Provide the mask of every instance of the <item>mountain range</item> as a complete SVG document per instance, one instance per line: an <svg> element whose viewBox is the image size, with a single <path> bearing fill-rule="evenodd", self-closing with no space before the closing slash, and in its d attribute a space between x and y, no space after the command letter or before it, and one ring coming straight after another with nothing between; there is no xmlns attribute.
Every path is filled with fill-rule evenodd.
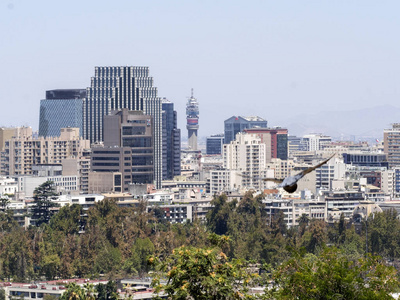
<svg viewBox="0 0 400 300"><path fill-rule="evenodd" d="M361 140L382 140L383 136L383 130L390 128L392 123L400 123L400 108L389 105L383 105L374 107L348 111L323 111L317 114L303 114L292 117L285 120L280 120L281 126L288 128L290 135L302 136L306 134L315 133L320 133L331 136L335 140L352 140L356 141Z"/></svg>

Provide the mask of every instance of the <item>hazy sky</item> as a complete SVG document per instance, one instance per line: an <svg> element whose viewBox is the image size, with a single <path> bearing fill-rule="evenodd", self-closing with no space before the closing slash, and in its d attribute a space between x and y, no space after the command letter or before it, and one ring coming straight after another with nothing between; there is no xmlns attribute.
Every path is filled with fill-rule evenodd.
<svg viewBox="0 0 400 300"><path fill-rule="evenodd" d="M330 110L349 110L385 104L398 106L400 74L400 20L399 15L400 1L341 1L335 0L321 1L244 1L222 0L172 1L168 0L82 1L0 0L0 126L28 125L38 129L40 99L44 99L46 90L68 88L88 88L95 66L149 66L160 95L174 102L183 136L187 135L185 124L185 106L191 87L200 104L200 136L223 132L223 120L235 115L258 115L268 120L271 126L280 125L286 118L300 113Z"/></svg>

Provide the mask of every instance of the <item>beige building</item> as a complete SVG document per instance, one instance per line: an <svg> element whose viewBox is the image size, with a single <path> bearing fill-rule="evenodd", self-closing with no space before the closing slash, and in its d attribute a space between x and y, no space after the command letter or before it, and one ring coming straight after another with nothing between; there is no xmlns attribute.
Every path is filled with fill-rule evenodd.
<svg viewBox="0 0 400 300"><path fill-rule="evenodd" d="M240 171L242 175L242 187L251 187L257 189L261 189L260 180L254 180L261 177L261 172L266 169L267 145L261 141L261 138L255 134L244 134L240 133L236 135L236 139L229 144L224 144L223 155L223 165L226 170L235 170Z"/></svg>
<svg viewBox="0 0 400 300"><path fill-rule="evenodd" d="M392 124L392 128L390 129L385 129L384 132L384 153L387 154L387 159L389 163L389 167L391 167L400 166L400 123L394 123L396 124Z"/></svg>
<svg viewBox="0 0 400 300"><path fill-rule="evenodd" d="M0 151L4 151L5 141L11 139L15 134L17 129L15 128L6 128L2 127L1 129L0 127Z"/></svg>
<svg viewBox="0 0 400 300"><path fill-rule="evenodd" d="M1 175L32 175L32 165L47 164L61 164L63 159L82 156L83 150L90 148L90 144L89 140L83 140L79 135L79 128L62 128L60 137L45 137L32 138L32 128L25 128L16 136L10 139L5 142L5 148L2 153L1 170Z"/></svg>
<svg viewBox="0 0 400 300"><path fill-rule="evenodd" d="M89 181L90 161L90 157L89 152L85 152L82 157L73 157L67 158L62 160L62 174L65 176L72 176L76 175L79 179L79 188L80 192L85 193L89 193Z"/></svg>
<svg viewBox="0 0 400 300"><path fill-rule="evenodd" d="M118 172L89 172L89 193L94 194L102 193L117 192L122 192L122 173Z"/></svg>

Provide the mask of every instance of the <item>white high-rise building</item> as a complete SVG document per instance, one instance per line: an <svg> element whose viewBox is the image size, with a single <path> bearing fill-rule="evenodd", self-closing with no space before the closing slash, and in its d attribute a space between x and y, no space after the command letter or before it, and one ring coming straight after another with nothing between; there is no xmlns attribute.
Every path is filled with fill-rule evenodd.
<svg viewBox="0 0 400 300"><path fill-rule="evenodd" d="M326 136L321 134L310 134L303 136L302 142L306 151L314 151L323 150L325 145L329 144L332 140L330 136Z"/></svg>
<svg viewBox="0 0 400 300"><path fill-rule="evenodd" d="M225 169L241 171L242 176L242 187L253 187L257 189L261 189L260 180L256 179L262 177L262 171L265 170L267 154L267 145L260 140L262 139L255 134L246 134L238 133L236 139L229 144L224 144L223 157L223 165Z"/></svg>

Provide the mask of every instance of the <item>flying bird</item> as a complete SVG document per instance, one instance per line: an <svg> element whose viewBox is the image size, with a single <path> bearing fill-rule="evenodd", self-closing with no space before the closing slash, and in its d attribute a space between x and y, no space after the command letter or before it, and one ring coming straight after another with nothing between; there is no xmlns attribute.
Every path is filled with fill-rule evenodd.
<svg viewBox="0 0 400 300"><path fill-rule="evenodd" d="M272 181L276 183L279 183L278 188L282 188L289 193L292 193L296 191L297 187L297 182L307 174L311 172L325 164L335 155L332 155L332 156L318 164L312 167L306 169L293 176L289 176L283 179L269 178L264 178L260 180L267 181Z"/></svg>

